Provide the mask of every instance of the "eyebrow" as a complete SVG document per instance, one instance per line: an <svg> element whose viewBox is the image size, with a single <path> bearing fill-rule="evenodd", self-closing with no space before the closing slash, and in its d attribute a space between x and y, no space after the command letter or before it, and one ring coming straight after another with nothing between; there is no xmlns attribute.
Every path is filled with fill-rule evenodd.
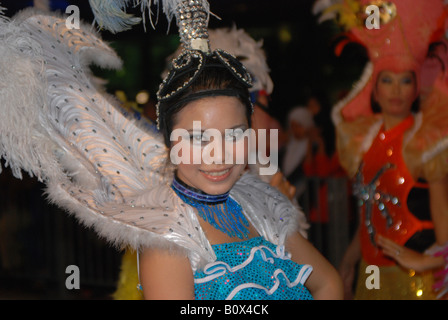
<svg viewBox="0 0 448 320"><path fill-rule="evenodd" d="M244 129L248 127L248 125L244 124L239 124L241 125L237 125L230 128L226 128L225 130L231 130L240 129ZM198 133L198 131L194 131L193 129L188 129L187 132L190 133ZM199 131L202 133L208 130L209 129L217 129L215 128L209 128Z"/></svg>

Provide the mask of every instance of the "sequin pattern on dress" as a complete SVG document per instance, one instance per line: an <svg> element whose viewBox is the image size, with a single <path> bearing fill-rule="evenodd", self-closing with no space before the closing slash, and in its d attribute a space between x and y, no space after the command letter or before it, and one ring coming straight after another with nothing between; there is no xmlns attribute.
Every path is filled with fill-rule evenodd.
<svg viewBox="0 0 448 320"><path fill-rule="evenodd" d="M295 263L285 251L283 246L277 246L260 237L256 237L245 241L212 245L217 257L216 261L205 266L205 268L195 273L195 299L201 300L312 300L312 296L304 284L312 271L312 267L308 265L302 265Z"/></svg>

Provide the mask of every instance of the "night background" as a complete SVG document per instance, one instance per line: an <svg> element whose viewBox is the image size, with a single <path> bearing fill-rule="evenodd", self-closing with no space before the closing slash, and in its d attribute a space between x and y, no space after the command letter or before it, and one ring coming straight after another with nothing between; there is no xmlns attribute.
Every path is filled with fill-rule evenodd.
<svg viewBox="0 0 448 320"><path fill-rule="evenodd" d="M334 47L337 42L340 31L334 23L329 21L318 25L317 17L312 14L312 0L301 0L297 1L285 0L268 1L264 0L210 0L211 12L222 18L210 17L210 28L230 27L235 24L239 28L243 28L256 40L263 40L263 44L274 85L271 103L272 114L282 121L290 108L303 103L307 96L314 94L322 95L332 104L348 91L359 75L366 60L364 49L355 44L349 44L338 58L334 53ZM125 91L127 99L132 101L139 90L147 90L154 95L161 80L160 76L165 64L165 58L174 52L178 45L177 27L173 21L169 27L165 16L160 12L155 30L148 22L145 32L142 24L134 26L132 30L115 34L105 31L100 32L101 36L110 43L124 61L124 68L117 72L96 71L108 80L108 89L112 94L117 90ZM93 15L87 0L70 1L60 0L51 0L52 10L65 12L65 8L70 4L77 5L80 9L81 20L91 25ZM30 5L33 1L17 0L2 0L0 4L8 9L4 15L11 16L19 10ZM127 12L140 16L139 9L129 8Z"/></svg>
<svg viewBox="0 0 448 320"><path fill-rule="evenodd" d="M209 0L211 11L222 19L210 17L210 28L230 27L234 24L239 28L243 28L256 40L263 40L274 88L269 108L272 115L283 123L288 112L292 107L304 104L307 97L311 95L318 95L324 100L324 111L329 117L331 107L339 99L348 92L361 73L366 60L365 51L357 44L349 44L338 58L333 52L340 32L336 25L328 21L319 25L311 11L313 0ZM160 75L165 65L165 58L174 52L178 45L177 27L174 21L168 26L165 16L161 12L155 30L148 23L145 32L141 24L134 26L132 30L116 34L105 31L100 31L101 36L115 49L124 62L123 70L109 71L94 69L95 73L108 81L107 90L112 94L122 91L128 101L134 102L137 93L144 90L150 93L150 97L154 97L161 79ZM60 284L54 284L56 294L47 292L53 270L47 270L45 262L41 262L42 276L38 281L35 274L28 274L25 266L18 274L17 269L0 269L0 298L14 298L9 292L19 294L26 292L35 293L41 297L67 297L57 288ZM19 194L25 201L14 199L33 212L44 205L39 202L42 187L33 180L17 181L6 171L0 175L0 184L4 194L2 210ZM48 235L45 228L54 228L51 221L49 227L47 223L41 230L26 231L19 232L19 236L28 245L21 249L38 256L21 263L38 265L43 254L47 260L55 259L56 253L47 251L33 242L32 237L42 235L47 238L48 243L53 243L55 239ZM80 9L81 18L86 24L91 24L93 16L87 0L70 1L51 0L52 10L65 12L67 5L77 5ZM80 293L81 298L101 298L111 290L111 283L92 283L90 291ZM20 10L31 5L33 1L14 0L0 0L1 6L7 8L5 15L10 17ZM115 278L120 260L112 251L105 259L109 259L114 268L108 278ZM36 212L31 218L35 226L41 213ZM135 12L135 16L140 16L140 11L130 8L127 12ZM78 244L72 251L82 250L82 244ZM66 237L68 233L60 230L61 237ZM98 241L93 234L88 241ZM102 259L93 253L91 259ZM66 275L62 272L58 275L65 279ZM142 106L130 103L137 109ZM25 184L31 186L22 190ZM104 288L104 292L97 288Z"/></svg>

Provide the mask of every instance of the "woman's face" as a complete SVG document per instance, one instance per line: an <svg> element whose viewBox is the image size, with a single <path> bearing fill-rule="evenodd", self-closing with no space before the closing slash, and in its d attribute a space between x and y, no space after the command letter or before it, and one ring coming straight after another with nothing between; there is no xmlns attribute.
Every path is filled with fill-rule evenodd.
<svg viewBox="0 0 448 320"><path fill-rule="evenodd" d="M229 191L243 173L247 163L247 142L242 133L248 129L245 107L236 97L218 96L216 97L208 97L193 101L188 104L176 114L173 127L173 132L188 132L172 143L170 151L176 150L177 155L188 161L183 161L177 165L177 175L183 182L208 194L221 194ZM181 141L183 145L178 145Z"/></svg>
<svg viewBox="0 0 448 320"><path fill-rule="evenodd" d="M415 76L412 71L397 73L385 70L380 72L377 79L376 87L374 91L374 97L380 106L383 114L385 114L396 117L405 118L410 114L412 105L417 96L417 86Z"/></svg>

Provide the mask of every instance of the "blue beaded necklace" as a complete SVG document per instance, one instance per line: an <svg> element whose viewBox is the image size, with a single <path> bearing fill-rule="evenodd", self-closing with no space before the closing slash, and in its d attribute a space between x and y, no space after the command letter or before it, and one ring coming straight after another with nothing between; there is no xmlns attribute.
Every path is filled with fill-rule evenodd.
<svg viewBox="0 0 448 320"><path fill-rule="evenodd" d="M229 196L229 192L218 195L210 195L192 187L187 185L175 176L172 183L172 188L181 199L186 203L196 208L200 216L214 227L232 237L237 237L241 239L248 238L249 231L248 229L249 223L243 213L240 205Z"/></svg>

